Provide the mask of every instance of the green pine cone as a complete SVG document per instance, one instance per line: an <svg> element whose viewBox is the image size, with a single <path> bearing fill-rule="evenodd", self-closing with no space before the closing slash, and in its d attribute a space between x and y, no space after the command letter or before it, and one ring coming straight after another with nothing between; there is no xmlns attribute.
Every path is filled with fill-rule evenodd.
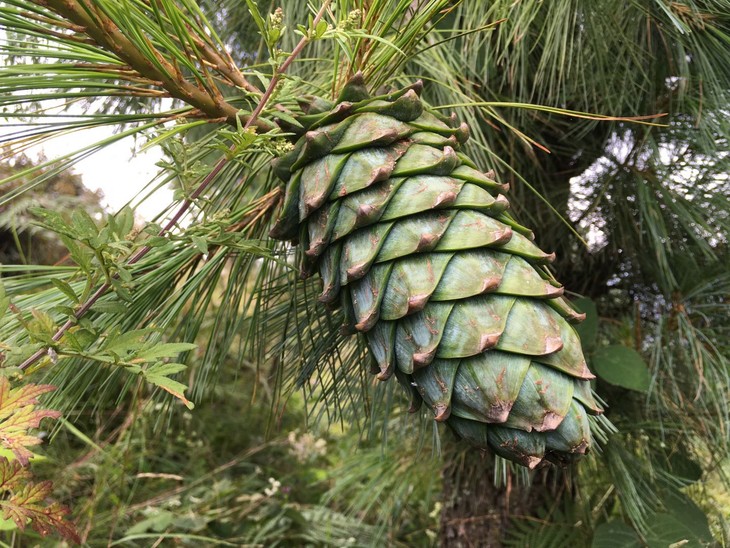
<svg viewBox="0 0 730 548"><path fill-rule="evenodd" d="M418 404L423 399L433 410L437 421L443 421L468 442L534 469L541 461L568 462L585 453L592 443L587 415L603 412L592 396L588 370L573 323L582 320L562 296L563 290L544 265L554 258L534 245L531 231L517 224L507 212L506 187L480 171L459 149L468 137L468 127L426 111L419 97L420 83L387 96L370 97L359 74L349 82L336 105L317 98L308 104L309 112L299 120L308 131L298 140L293 151L279 159L274 169L287 184L285 202L271 236L304 244L303 272L308 275L318 269L324 283L320 301L343 307L351 331L364 333L377 366L378 379L385 380L394 374Z"/></svg>

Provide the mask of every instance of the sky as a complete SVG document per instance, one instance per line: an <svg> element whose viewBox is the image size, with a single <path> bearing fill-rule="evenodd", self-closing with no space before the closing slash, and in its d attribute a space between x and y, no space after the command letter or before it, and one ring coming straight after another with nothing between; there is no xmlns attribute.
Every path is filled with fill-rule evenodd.
<svg viewBox="0 0 730 548"><path fill-rule="evenodd" d="M155 175L159 169L155 164L162 159L162 150L157 146L140 153L135 153L135 143L139 148L140 144L131 137L119 141L84 159L74 165L73 172L81 175L84 185L93 190L100 190L103 195L102 203L112 211L117 211L134 198ZM28 150L27 154L32 157L42 153L50 160L105 138L111 134L111 129L102 127L77 132L70 136L53 139ZM158 191L151 197L143 202L136 210L138 216L147 220L151 219L166 207L172 200L172 190L166 188Z"/></svg>

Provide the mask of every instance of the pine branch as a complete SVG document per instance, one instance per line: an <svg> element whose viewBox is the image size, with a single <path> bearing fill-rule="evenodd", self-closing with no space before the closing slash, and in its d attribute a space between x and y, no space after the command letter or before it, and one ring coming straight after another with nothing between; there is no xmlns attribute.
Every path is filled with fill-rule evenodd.
<svg viewBox="0 0 730 548"><path fill-rule="evenodd" d="M304 35L287 59L276 69L266 90L262 96L257 106L245 122L244 130L257 125L259 116L270 99L281 77L311 39L310 35ZM213 168L192 193L185 200L174 215L159 232L157 236L163 236L172 230L198 197L208 188L217 175L230 159L225 155ZM57 343L74 324L90 310L93 305L111 288L111 284L107 282L99 287L90 298L76 309L73 318L69 319L56 331L52 337ZM260 207L255 210L255 214L251 216L252 222L258 219L267 211L271 209L278 203L278 192L262 201ZM24 361L19 367L23 371L35 363L47 352L47 348L41 348ZM145 245L132 255L126 262L127 267L133 265L140 261L153 247ZM318 24L332 0L325 0L313 21L313 28ZM63 0L50 0L50 3L63 3ZM233 150L235 144L230 148Z"/></svg>
<svg viewBox="0 0 730 548"><path fill-rule="evenodd" d="M203 112L208 117L214 119L223 119L235 127L237 118L250 126L255 119L255 127L263 131L270 131L274 126L253 116L240 114L238 108L225 101L217 88L207 91L180 76L179 69L169 61L148 40L146 45L150 51L142 51L130 41L112 19L87 0L31 0L36 4L46 7L73 24L84 29L84 33L94 40L98 45L113 53L152 83L164 88L172 97L179 99ZM205 45L203 52L209 60L236 84L253 93L260 93L257 89L209 47Z"/></svg>

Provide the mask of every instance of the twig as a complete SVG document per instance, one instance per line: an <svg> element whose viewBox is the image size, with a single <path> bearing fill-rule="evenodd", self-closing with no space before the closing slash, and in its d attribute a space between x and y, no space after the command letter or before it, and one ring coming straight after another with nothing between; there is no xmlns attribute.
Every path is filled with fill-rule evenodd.
<svg viewBox="0 0 730 548"><path fill-rule="evenodd" d="M282 75L301 52L309 41L308 37L304 36L293 50L290 55L275 72L268 87L262 96L257 106L248 118L244 127L248 128L255 124L266 104L271 97L278 82ZM228 161L225 155L191 194L184 201L175 214L158 233L158 236L163 236L172 229L189 209L197 198L205 191ZM52 337L53 341L58 342L67 331L83 316L88 312L91 308L112 286L108 283L103 283L89 299L75 311L73 317L65 322ZM47 348L41 348L24 361L18 368L25 370L39 360L47 352ZM132 265L140 261L152 248L145 244L127 260L126 265ZM313 27L321 20L331 0L326 0L323 4L313 21ZM276 202L270 201L269 206Z"/></svg>
<svg viewBox="0 0 730 548"><path fill-rule="evenodd" d="M84 1L70 2L66 0L32 0L38 4L44 6L74 24L84 29L84 33L94 40L96 44L113 53L139 73L153 81L159 81L162 87L168 91L171 96L181 100L197 108L213 118L223 117L231 124L235 125L238 118L243 119L249 127L258 118L240 115L238 108L217 97L186 79L177 77L175 68L149 41L147 44L156 62L151 61L148 53L144 53L129 40L111 18L99 10L94 9L93 3ZM257 121L256 125L265 132L275 128L269 122Z"/></svg>

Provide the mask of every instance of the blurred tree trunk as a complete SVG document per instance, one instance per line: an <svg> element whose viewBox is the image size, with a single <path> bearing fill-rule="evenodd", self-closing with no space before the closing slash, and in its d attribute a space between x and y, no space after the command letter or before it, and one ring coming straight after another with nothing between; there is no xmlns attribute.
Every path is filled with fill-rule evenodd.
<svg viewBox="0 0 730 548"><path fill-rule="evenodd" d="M518 485L514 477L508 477L507 484L499 487L495 486L492 470L494 457L486 454L482 455L470 448L444 460L448 463L442 470L443 496L443 505L440 528L440 546L462 548L500 547L509 524L510 515L532 515L543 499L530 486ZM538 490L544 489L539 485Z"/></svg>

